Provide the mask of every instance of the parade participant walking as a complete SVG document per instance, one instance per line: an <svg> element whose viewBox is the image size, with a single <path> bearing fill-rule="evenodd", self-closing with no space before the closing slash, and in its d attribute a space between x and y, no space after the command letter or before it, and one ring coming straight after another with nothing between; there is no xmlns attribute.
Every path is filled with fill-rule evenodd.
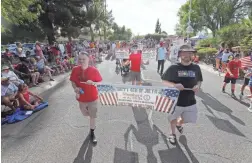
<svg viewBox="0 0 252 163"><path fill-rule="evenodd" d="M170 87L175 87L181 91L178 100L177 105L174 112L168 116L170 122L171 128L171 134L169 137L169 142L174 145L177 141L175 131L176 126L178 130L182 134L183 130L182 124L187 123L195 123L197 119L197 112L195 94L199 89L203 80L201 70L199 66L191 62L191 57L194 53L196 51L188 45L183 45L179 48L178 52L182 62L170 66L163 75L162 78L164 85Z"/></svg>
<svg viewBox="0 0 252 163"><path fill-rule="evenodd" d="M72 82L72 86L76 94L76 98L79 103L79 106L81 111L84 116L89 116L90 118L90 138L93 143L97 143L97 141L94 133L95 127L95 120L97 117L98 97L98 91L96 87L96 82L101 82L102 78L98 70L94 67L88 65L89 61L89 58L88 53L84 52L80 52L79 56L78 57L79 66L74 67L71 74L70 81Z"/></svg>
<svg viewBox="0 0 252 163"><path fill-rule="evenodd" d="M252 72L248 72L245 76L245 79L249 78L248 84L250 88L250 96L249 94L246 98L250 100L250 105L248 109L248 111L252 113L252 100L251 102L252 96Z"/></svg>
<svg viewBox="0 0 252 163"><path fill-rule="evenodd" d="M132 83L132 85L141 85L141 65L143 64L147 64L150 62L146 61L148 62L143 62L142 58L142 54L137 50L136 49L139 47L136 45L134 46L135 50L132 50L134 51L130 54L129 59L125 64L125 65L129 65L130 64L131 66L130 71L131 69L130 75Z"/></svg>
<svg viewBox="0 0 252 163"><path fill-rule="evenodd" d="M160 73L161 76L163 74L164 64L166 58L167 52L165 46L164 48L164 43L162 42L160 42L160 46L157 50L157 57L158 63L157 72ZM161 67L161 71L159 71L160 69Z"/></svg>
<svg viewBox="0 0 252 163"><path fill-rule="evenodd" d="M245 74L244 78L244 82L241 88L240 96L239 94L240 100L242 100L243 99L245 87L249 85L250 77L251 76L246 76ZM244 68L244 73L247 74L252 73L252 68L246 68L246 71Z"/></svg>
<svg viewBox="0 0 252 163"><path fill-rule="evenodd" d="M239 71L241 67L241 61L239 60L240 56L239 54L236 54L234 60L230 61L227 66L227 72L225 76L224 83L222 88L222 92L225 93L225 89L227 84L231 82L231 91L232 95L230 96L235 97L235 93L234 95L236 80L238 79L239 75Z"/></svg>

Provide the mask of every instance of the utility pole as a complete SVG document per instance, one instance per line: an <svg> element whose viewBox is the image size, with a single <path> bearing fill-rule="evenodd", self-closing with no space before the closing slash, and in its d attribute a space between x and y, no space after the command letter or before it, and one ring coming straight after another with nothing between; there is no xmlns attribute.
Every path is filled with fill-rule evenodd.
<svg viewBox="0 0 252 163"><path fill-rule="evenodd" d="M104 3L104 10L105 8L104 12L104 16L106 19L106 10L107 12L106 7L107 5L106 0L104 0L105 5ZM104 40L106 40L106 24L104 22Z"/></svg>

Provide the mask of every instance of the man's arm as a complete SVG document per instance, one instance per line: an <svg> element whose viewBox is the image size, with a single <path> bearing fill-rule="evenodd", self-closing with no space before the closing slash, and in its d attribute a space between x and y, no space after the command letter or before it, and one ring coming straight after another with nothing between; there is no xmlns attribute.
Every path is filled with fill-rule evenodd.
<svg viewBox="0 0 252 163"><path fill-rule="evenodd" d="M229 62L226 69L227 69L227 72L232 76L233 75L230 69L231 65L230 62Z"/></svg>

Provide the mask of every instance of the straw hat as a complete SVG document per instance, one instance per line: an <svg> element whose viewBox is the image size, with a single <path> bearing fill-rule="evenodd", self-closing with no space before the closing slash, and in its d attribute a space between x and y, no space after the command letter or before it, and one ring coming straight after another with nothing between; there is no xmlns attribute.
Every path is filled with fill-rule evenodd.
<svg viewBox="0 0 252 163"><path fill-rule="evenodd" d="M1 82L4 81L6 81L10 79L6 77L5 77L1 77Z"/></svg>

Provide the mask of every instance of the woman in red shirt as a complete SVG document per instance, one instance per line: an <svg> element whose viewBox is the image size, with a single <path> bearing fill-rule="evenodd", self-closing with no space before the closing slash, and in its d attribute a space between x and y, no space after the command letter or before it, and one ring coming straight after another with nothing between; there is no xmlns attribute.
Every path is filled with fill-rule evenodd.
<svg viewBox="0 0 252 163"><path fill-rule="evenodd" d="M89 66L89 57L88 53L84 52L81 52L78 56L78 58L79 66L73 67L71 75L70 80L72 83L72 85L76 94L76 98L79 103L79 106L81 111L84 116L89 116L90 118L90 139L91 139L93 143L97 143L97 141L94 133L95 125L95 118L97 118L98 97L98 91L96 87L96 83L102 81L102 78L99 72L95 67L91 66Z"/></svg>

